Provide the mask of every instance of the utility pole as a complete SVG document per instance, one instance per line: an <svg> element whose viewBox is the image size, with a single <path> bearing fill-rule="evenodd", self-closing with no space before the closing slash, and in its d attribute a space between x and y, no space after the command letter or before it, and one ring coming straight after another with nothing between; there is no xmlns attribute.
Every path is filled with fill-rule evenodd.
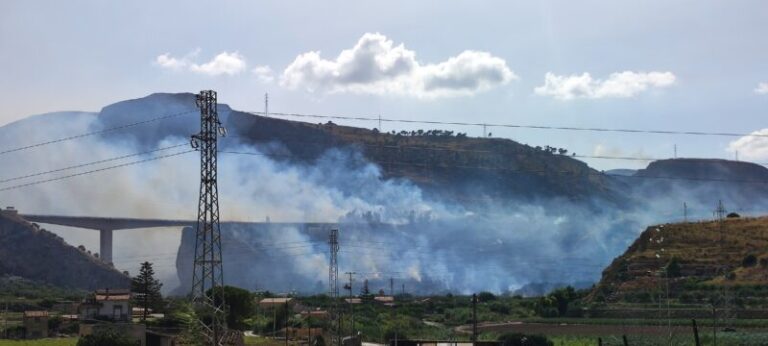
<svg viewBox="0 0 768 346"><path fill-rule="evenodd" d="M383 130L382 125L381 114L378 114L378 120L379 132L382 132Z"/></svg>
<svg viewBox="0 0 768 346"><path fill-rule="evenodd" d="M338 288L338 263L337 258L339 249L338 238L338 229L331 229L329 236L330 257L329 276L329 295L331 299L331 329L336 327L336 333L331 336L335 336L336 340L331 340L331 345L341 345L341 323L340 312L338 308L339 291Z"/></svg>
<svg viewBox="0 0 768 346"><path fill-rule="evenodd" d="M351 324L351 333L350 335L354 337L355 326L354 311L354 304L352 300L353 284L353 275L357 273L353 272L347 272L344 274L347 274L349 278L348 286L349 288L349 302L350 306Z"/></svg>
<svg viewBox="0 0 768 346"><path fill-rule="evenodd" d="M684 216L684 222L688 223L687 212L687 206L686 202L683 202Z"/></svg>
<svg viewBox="0 0 768 346"><path fill-rule="evenodd" d="M405 285L403 282L402 287L402 295L405 295Z"/></svg>
<svg viewBox="0 0 768 346"><path fill-rule="evenodd" d="M478 331L477 326L478 328L477 315L477 294L473 294L472 297L472 317L473 321L472 332L472 340L471 340L474 346L475 345L477 341L478 337Z"/></svg>
<svg viewBox="0 0 768 346"><path fill-rule="evenodd" d="M269 115L269 102L268 93L265 93L264 104L265 102L264 110L265 108L264 113L265 117L268 117Z"/></svg>
<svg viewBox="0 0 768 346"><path fill-rule="evenodd" d="M284 303L285 320L284 327L284 332L285 346L288 346L288 315L289 317L288 310L288 299L286 299ZM311 315L311 310L310 313Z"/></svg>
<svg viewBox="0 0 768 346"><path fill-rule="evenodd" d="M390 277L390 295L394 297L394 278Z"/></svg>
<svg viewBox="0 0 768 346"><path fill-rule="evenodd" d="M201 152L201 176L196 233L193 279L191 295L193 303L198 311L206 344L216 346L220 345L226 332L226 318L223 287L223 272L217 179L217 139L219 135L224 136L226 132L217 115L217 95L215 91L205 90L199 93L196 98L196 103L201 112L201 131L191 137L191 146ZM216 297L216 288L222 289L220 297Z"/></svg>
<svg viewBox="0 0 768 346"><path fill-rule="evenodd" d="M732 326L730 325L732 316L731 305L731 299L728 282L729 270L728 263L722 262L721 267L723 278L722 296L723 310L721 314L723 321L723 328L729 329ZM724 244L725 246L725 218L726 210L721 200L719 200L716 212L718 223L718 227L720 235L719 243L720 257L720 261L725 261Z"/></svg>
<svg viewBox="0 0 768 346"><path fill-rule="evenodd" d="M3 317L4 321L4 325L3 329L5 336L5 338L8 338L8 301L6 298L5 305L4 313Z"/></svg>

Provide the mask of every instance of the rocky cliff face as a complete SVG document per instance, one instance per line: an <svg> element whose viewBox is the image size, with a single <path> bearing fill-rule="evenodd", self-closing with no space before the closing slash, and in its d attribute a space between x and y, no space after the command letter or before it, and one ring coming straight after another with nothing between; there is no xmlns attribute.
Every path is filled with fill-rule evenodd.
<svg viewBox="0 0 768 346"><path fill-rule="evenodd" d="M129 287L130 278L90 255L76 248L65 243L60 237L14 215L6 213L0 213L0 269L0 275L13 275L62 287L89 290L100 288L122 288Z"/></svg>

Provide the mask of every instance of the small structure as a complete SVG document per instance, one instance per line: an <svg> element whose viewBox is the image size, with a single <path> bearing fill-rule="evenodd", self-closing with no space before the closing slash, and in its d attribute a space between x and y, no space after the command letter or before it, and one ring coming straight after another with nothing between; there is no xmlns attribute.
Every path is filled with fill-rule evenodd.
<svg viewBox="0 0 768 346"><path fill-rule="evenodd" d="M290 306L293 304L293 298L285 297L280 298L265 298L259 301L259 307L264 309L277 308L284 308L286 304Z"/></svg>
<svg viewBox="0 0 768 346"><path fill-rule="evenodd" d="M82 320L94 320L92 319L107 320L117 322L130 322L132 313L131 304L131 292L127 289L103 289L95 292L80 305L80 315Z"/></svg>
<svg viewBox="0 0 768 346"><path fill-rule="evenodd" d="M374 296L374 301L389 306L394 305L395 300L393 296L376 296L375 298Z"/></svg>
<svg viewBox="0 0 768 346"><path fill-rule="evenodd" d="M19 211L12 206L7 206L4 211L0 209L0 214L2 214L8 216L17 216Z"/></svg>
<svg viewBox="0 0 768 346"><path fill-rule="evenodd" d="M328 311L322 310L312 310L308 311L306 310L301 312L301 316L304 318L309 318L321 320L325 320L329 319L330 315L329 315Z"/></svg>
<svg viewBox="0 0 768 346"><path fill-rule="evenodd" d="M345 302L349 304L360 304L362 303L362 299L360 298L345 298Z"/></svg>
<svg viewBox="0 0 768 346"><path fill-rule="evenodd" d="M25 311L23 314L23 324L26 332L24 337L27 339L36 339L48 337L48 321L49 315L48 311Z"/></svg>

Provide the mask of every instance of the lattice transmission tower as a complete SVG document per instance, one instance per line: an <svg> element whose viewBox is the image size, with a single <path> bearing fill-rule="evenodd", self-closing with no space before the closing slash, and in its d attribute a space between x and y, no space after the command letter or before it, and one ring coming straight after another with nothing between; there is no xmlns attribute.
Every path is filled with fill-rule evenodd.
<svg viewBox="0 0 768 346"><path fill-rule="evenodd" d="M341 345L341 325L340 310L338 307L339 302L338 275L338 253L339 249L338 236L338 229L331 229L329 236L330 255L329 278L329 295L332 301L331 322L331 329L336 328L335 333L332 333L332 340L331 345Z"/></svg>
<svg viewBox="0 0 768 346"><path fill-rule="evenodd" d="M201 112L201 131L191 137L191 146L200 152L201 174L200 189L194 260L194 270L191 296L196 309L200 317L201 328L208 345L221 345L226 329L225 307L223 289L223 272L221 238L219 218L219 206L217 182L217 140L219 135L224 136L226 132L217 115L217 95L215 91L205 90L199 93L196 98L196 103ZM214 292L217 287L222 292Z"/></svg>

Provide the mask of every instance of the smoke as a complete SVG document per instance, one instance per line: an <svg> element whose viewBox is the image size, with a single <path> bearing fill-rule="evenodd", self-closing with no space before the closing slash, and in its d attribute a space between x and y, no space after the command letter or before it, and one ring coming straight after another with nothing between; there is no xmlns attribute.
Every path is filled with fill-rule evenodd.
<svg viewBox="0 0 768 346"><path fill-rule="evenodd" d="M357 271L356 280L368 279L372 291L389 290L389 279L394 276L398 292L402 283L410 293L444 292L513 291L529 283L581 283L597 281L603 268L635 239L648 225L682 218L682 201L687 201L692 219L715 205L701 186L673 186L664 193L638 188L632 206L620 208L599 200L585 202L559 198L466 205L424 193L417 185L405 179L384 179L381 169L352 148L333 148L311 162L282 161L270 155L282 146L279 142L261 146L244 145L236 137L222 139L219 161L219 189L222 220L241 222L223 225L225 256L225 282L246 288L279 291L321 292L326 290L329 260L327 234L329 227L340 227L339 272ZM52 182L0 192L0 203L16 206L23 213L180 219L196 219L200 162L196 151L162 159ZM188 143L189 123L195 124L197 117L193 114L169 120L171 124L151 123L152 132L137 128L118 133L107 133L0 155L1 180L9 178ZM99 114L67 112L35 117L0 128L0 148L12 148L105 128L106 114L119 114L124 119L140 121L159 104L170 103L173 110L195 108L191 96L154 95L149 98L107 108ZM115 234L115 267L135 273L141 261L153 262L167 292L180 285L183 294L191 273L189 258L194 239L190 229L119 230ZM46 175L4 182L0 188L186 151L188 147L183 146ZM81 244L98 252L97 232L47 226L75 246ZM225 122L229 108L223 105L220 112Z"/></svg>

